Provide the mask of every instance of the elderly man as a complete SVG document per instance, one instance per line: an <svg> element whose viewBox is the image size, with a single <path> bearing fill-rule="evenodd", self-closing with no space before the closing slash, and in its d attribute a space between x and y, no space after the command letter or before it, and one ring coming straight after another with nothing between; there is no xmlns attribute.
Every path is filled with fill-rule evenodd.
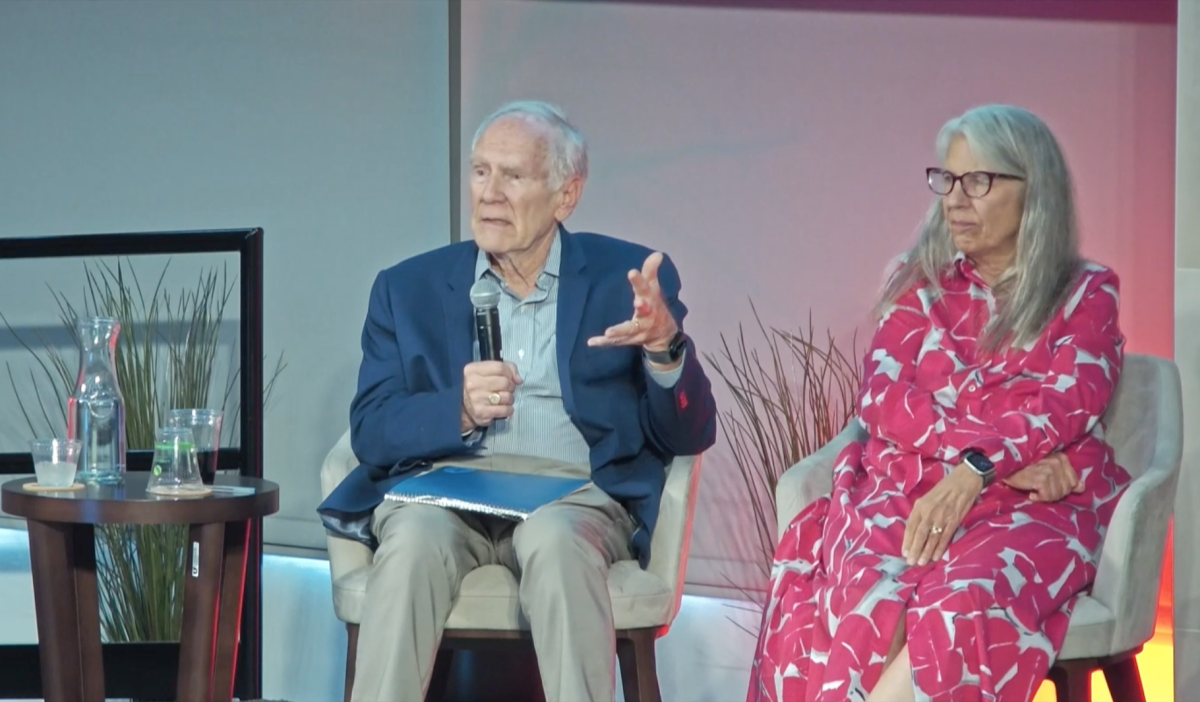
<svg viewBox="0 0 1200 702"><path fill-rule="evenodd" d="M520 603L529 622L548 701L614 700L614 630L606 576L613 561L634 558L646 565L667 465L675 455L696 455L715 440L715 404L697 352L680 327L687 310L679 300L680 280L671 260L641 246L595 234L569 233L562 225L579 202L587 175L587 144L559 109L543 102L507 104L483 121L474 138L470 168L473 241L450 245L412 258L382 272L375 281L362 339L363 358L351 414L353 452L363 462L319 508L329 528L377 545L360 632L353 700L374 702L424 699L443 629L465 574L482 564L506 564L520 579ZM591 478L590 487L542 509L521 524L424 505L402 505L382 498L389 488L422 468L450 463L499 470ZM473 348L473 309L467 292L485 276L500 284L503 361L479 360Z"/></svg>

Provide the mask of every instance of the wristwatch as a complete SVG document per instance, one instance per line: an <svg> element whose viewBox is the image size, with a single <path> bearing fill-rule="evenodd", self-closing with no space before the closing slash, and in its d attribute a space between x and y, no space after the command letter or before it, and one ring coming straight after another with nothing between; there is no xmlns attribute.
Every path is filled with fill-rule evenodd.
<svg viewBox="0 0 1200 702"><path fill-rule="evenodd" d="M973 471L983 479L983 485L985 488L993 482L996 474L994 464L980 451L969 450L963 453L963 462Z"/></svg>
<svg viewBox="0 0 1200 702"><path fill-rule="evenodd" d="M665 351L655 352L648 350L643 347L643 352L645 356L650 362L662 365L668 365L677 362L683 355L687 342L687 337L682 330L678 330L672 338Z"/></svg>

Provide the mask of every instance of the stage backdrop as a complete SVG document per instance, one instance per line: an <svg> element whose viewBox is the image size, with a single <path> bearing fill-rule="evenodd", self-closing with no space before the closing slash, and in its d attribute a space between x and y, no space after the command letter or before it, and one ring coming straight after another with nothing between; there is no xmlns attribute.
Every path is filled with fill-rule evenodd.
<svg viewBox="0 0 1200 702"><path fill-rule="evenodd" d="M932 198L923 180L923 168L934 164L933 139L943 121L981 103L1004 102L1025 106L1043 117L1060 138L1076 177L1084 252L1118 269L1123 281L1122 320L1131 351L1172 356L1175 35L1173 12L1129 22L988 16L986 5L1004 15L1006 2L968 3L977 16L940 16L936 10L965 3L768 3L644 3L486 1L463 4L462 74L463 154L479 119L505 100L536 97L561 104L590 138L592 175L570 228L610 233L668 251L683 272L683 298L692 310L687 325L702 350L710 352L751 318L751 298L767 324L795 328L812 318L819 333L828 328L846 345L858 329L860 346L867 340L868 314L887 260L912 242L915 227ZM743 487L724 440L706 457L688 580L693 592L762 588L747 560L755 557ZM793 9L812 6L895 9L889 14ZM733 409L728 392L717 386L718 400L723 410ZM1088 3L1063 3L1064 9L1086 14Z"/></svg>
<svg viewBox="0 0 1200 702"><path fill-rule="evenodd" d="M258 226L265 229L264 342L268 367L282 354L288 366L276 384L265 420L265 474L282 485L280 513L265 522L267 543L324 549L325 536L316 514L321 460L348 426L348 406L354 391L368 292L377 272L388 264L449 242L448 12L445 0L413 2L6 2L0 3L0 237ZM28 340L60 328L47 282L80 303L82 265L76 260L35 265L15 261L0 265L0 308ZM0 451L22 451L25 428L6 375L0 375ZM228 257L174 257L166 287L174 295L194 284L200 265L221 267ZM0 326L0 363L12 362L16 378L25 378L30 358ZM144 285L152 287L164 262L161 258L136 263ZM237 300L233 300L227 326L236 334Z"/></svg>
<svg viewBox="0 0 1200 702"><path fill-rule="evenodd" d="M870 307L886 260L908 245L930 197L921 173L933 161L932 138L944 120L982 102L1016 102L1041 114L1059 134L1076 174L1085 253L1118 268L1124 283L1123 322L1133 351L1172 355L1175 18L1109 11L1163 3L1055 3L1053 16L1023 17L1011 8L1046 8L1046 3L845 2L649 3L467 1L462 4L462 133L451 136L446 2L263 2L4 2L0 12L0 236L261 225L267 230L266 348L290 362L266 419L266 473L285 484L282 514L268 521L269 542L320 547L324 535L314 515L320 459L344 429L358 358L357 346L370 280L386 264L449 241L449 138L460 138L465 157L475 123L505 99L537 97L562 103L592 140L593 175L572 225L637 240L671 253L682 270L690 330L706 352L750 320L751 298L768 324L795 328L811 319L846 344L857 329L864 344ZM689 578L695 592L759 588L741 483L723 441L707 456ZM0 303L28 330L49 329L57 321L42 284L76 275L15 265L0 269ZM5 378L0 380L0 412L5 426L20 427ZM3 359L25 363L22 350L0 333ZM0 429L0 445L8 450L19 438ZM731 410L728 392L717 386L720 404ZM968 7L972 16L937 14Z"/></svg>
<svg viewBox="0 0 1200 702"><path fill-rule="evenodd" d="M1190 0L1178 0L1178 95L1176 219L1175 358L1180 368L1184 394L1184 454L1176 504L1176 532L1175 613L1175 700L1189 700L1200 686L1200 669L1195 663L1200 657L1200 546L1200 396L1200 198L1196 197L1200 189L1200 4Z"/></svg>

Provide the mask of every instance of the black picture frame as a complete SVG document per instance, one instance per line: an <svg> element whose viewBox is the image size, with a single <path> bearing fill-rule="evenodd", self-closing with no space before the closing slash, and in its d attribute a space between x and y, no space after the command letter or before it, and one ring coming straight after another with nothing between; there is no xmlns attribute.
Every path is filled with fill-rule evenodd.
<svg viewBox="0 0 1200 702"><path fill-rule="evenodd" d="M70 258L212 253L237 253L239 257L240 319L240 447L221 449L219 463L222 469L236 469L244 477L263 478L263 229L257 228L238 229L97 234L18 238L0 238L0 259ZM106 696L119 698L174 699L178 662L179 643L104 644ZM241 699L262 698L262 524L259 518L250 524L242 617L234 696ZM43 698L37 644L0 645L0 699ZM0 453L0 476L33 474L32 458L29 453ZM149 470L153 451L129 451L126 470Z"/></svg>

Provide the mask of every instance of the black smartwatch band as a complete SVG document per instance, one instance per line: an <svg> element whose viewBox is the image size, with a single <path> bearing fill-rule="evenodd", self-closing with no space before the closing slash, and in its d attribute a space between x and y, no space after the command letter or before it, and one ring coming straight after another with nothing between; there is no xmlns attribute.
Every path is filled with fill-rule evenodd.
<svg viewBox="0 0 1200 702"><path fill-rule="evenodd" d="M665 351L657 352L653 352L643 348L643 352L646 358L651 362L663 365L667 365L677 362L683 355L686 346L687 338L683 331L679 330L672 338Z"/></svg>

